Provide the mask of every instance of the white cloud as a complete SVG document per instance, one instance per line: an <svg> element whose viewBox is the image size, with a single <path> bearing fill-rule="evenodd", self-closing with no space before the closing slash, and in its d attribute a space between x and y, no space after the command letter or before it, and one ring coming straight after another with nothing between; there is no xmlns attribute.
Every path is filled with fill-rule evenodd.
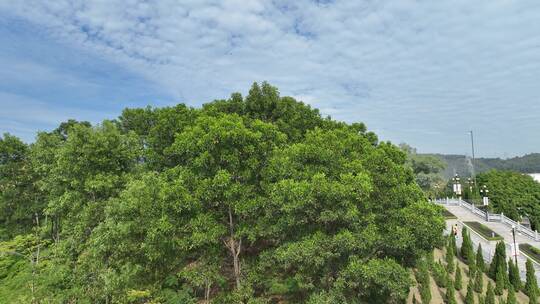
<svg viewBox="0 0 540 304"><path fill-rule="evenodd" d="M365 121L370 127L381 130L383 137L399 141L407 141L423 150L465 152L440 139L441 135L452 137L456 128L475 129L492 137L486 149L506 149L496 138L513 124L540 130L540 92L537 87L540 76L540 8L536 1L371 1L335 1L323 4L311 1L246 1L238 0L216 1L182 1L164 0L154 3L136 0L82 1L28 1L1 1L0 9L43 26L58 39L112 60L160 84L178 97L192 105L227 96L232 91L245 91L250 82L267 80L279 87L282 93L305 98L307 102L340 119L351 121ZM540 139L528 138L513 153L529 152L540 145ZM409 132L401 131L403 124L410 125ZM414 132L427 128L434 130L430 132Z"/></svg>

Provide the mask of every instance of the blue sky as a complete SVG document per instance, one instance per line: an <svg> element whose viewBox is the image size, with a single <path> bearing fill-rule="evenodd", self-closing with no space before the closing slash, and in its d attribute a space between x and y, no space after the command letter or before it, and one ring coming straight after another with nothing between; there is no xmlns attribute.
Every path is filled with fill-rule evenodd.
<svg viewBox="0 0 540 304"><path fill-rule="evenodd" d="M252 82L266 80L279 87L282 94L293 96L340 120L364 122L384 140L409 143L421 152L470 154L468 130L475 130L477 155L505 157L540 151L540 2L500 0L480 1L281 1L236 0L214 1L169 0L49 1L28 0L0 2L0 132L9 132L31 142L38 130L51 130L60 122L72 117L97 123L104 119L117 117L124 107L163 106L181 102L194 106L219 98L225 98L235 91L246 93Z"/></svg>

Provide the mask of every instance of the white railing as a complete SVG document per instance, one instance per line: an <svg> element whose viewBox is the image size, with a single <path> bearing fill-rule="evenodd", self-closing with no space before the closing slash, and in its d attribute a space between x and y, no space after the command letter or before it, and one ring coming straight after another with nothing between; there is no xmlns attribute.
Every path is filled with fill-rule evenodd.
<svg viewBox="0 0 540 304"><path fill-rule="evenodd" d="M485 220L493 222L500 222L509 226L510 227L516 227L516 232L522 234L531 238L536 241L539 241L540 239L538 232L526 227L515 221L507 217L503 213L499 214L493 213L488 213L486 218L486 212L467 202L461 199L447 198L443 199L437 199L432 202L444 205L458 205L463 207L469 210L474 214L480 217Z"/></svg>

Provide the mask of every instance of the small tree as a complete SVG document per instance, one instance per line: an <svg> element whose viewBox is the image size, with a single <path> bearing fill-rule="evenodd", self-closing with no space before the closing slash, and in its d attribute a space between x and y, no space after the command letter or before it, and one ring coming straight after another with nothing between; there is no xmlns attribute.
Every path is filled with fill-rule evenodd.
<svg viewBox="0 0 540 304"><path fill-rule="evenodd" d="M518 265L510 258L508 261L509 279L510 285L512 285L515 291L516 290L520 290L521 288L521 280L520 278Z"/></svg>
<svg viewBox="0 0 540 304"><path fill-rule="evenodd" d="M446 249L446 253L445 260L446 258L447 269L449 273L453 273L454 269L454 251L450 244L449 244Z"/></svg>
<svg viewBox="0 0 540 304"><path fill-rule="evenodd" d="M431 301L430 278L428 267L429 267L428 262L429 259L420 259L418 266L418 271L416 272L416 276L417 280L420 285L419 288L420 296L422 303L428 303Z"/></svg>
<svg viewBox="0 0 540 304"><path fill-rule="evenodd" d="M454 284L454 282L450 279L448 279L448 283L447 284L448 286L446 290L446 296L445 294L446 303L449 304L457 304L455 296L455 289L453 288Z"/></svg>
<svg viewBox="0 0 540 304"><path fill-rule="evenodd" d="M473 251L472 242L469 235L466 227L464 226L462 230L462 242L461 251L460 253L462 257L463 258L468 261L470 257L470 252Z"/></svg>
<svg viewBox="0 0 540 304"><path fill-rule="evenodd" d="M500 295L502 295L504 290L506 280L505 278L506 274L504 273L502 268L499 268L496 275L496 279L495 294Z"/></svg>
<svg viewBox="0 0 540 304"><path fill-rule="evenodd" d="M508 289L507 300L506 299L506 304L516 304L517 300L516 299L515 291L513 285L510 285Z"/></svg>
<svg viewBox="0 0 540 304"><path fill-rule="evenodd" d="M461 290L462 288L462 275L461 270L458 263L456 266L455 277L455 279L454 286L456 290Z"/></svg>
<svg viewBox="0 0 540 304"><path fill-rule="evenodd" d="M474 277L475 274L477 270L474 251L471 249L468 255L470 257L467 262L469 269L469 277Z"/></svg>
<svg viewBox="0 0 540 304"><path fill-rule="evenodd" d="M465 304L473 304L475 303L474 298L473 284L473 280L471 279L468 284L467 289L467 291L465 299Z"/></svg>
<svg viewBox="0 0 540 304"><path fill-rule="evenodd" d="M481 244L479 244L477 249L476 258L476 269L479 271L484 272L485 270L485 263L483 257L482 249Z"/></svg>
<svg viewBox="0 0 540 304"><path fill-rule="evenodd" d="M478 293L483 293L483 273L479 271L477 271L475 275L475 279L474 290Z"/></svg>
<svg viewBox="0 0 540 304"><path fill-rule="evenodd" d="M488 283L486 294L485 304L495 304L495 295L491 281Z"/></svg>
<svg viewBox="0 0 540 304"><path fill-rule="evenodd" d="M503 268L503 272L505 273L507 272L506 259L506 249L505 245L503 241L501 241L497 243L496 247L495 254L491 262L489 272L489 276L494 279L496 279L497 272L499 271L499 268Z"/></svg>
<svg viewBox="0 0 540 304"><path fill-rule="evenodd" d="M531 303L536 303L536 302L538 295L538 286L533 265L531 260L527 258L526 267L526 280L524 292L529 296Z"/></svg>
<svg viewBox="0 0 540 304"><path fill-rule="evenodd" d="M485 304L485 299L480 293L478 296L478 304Z"/></svg>

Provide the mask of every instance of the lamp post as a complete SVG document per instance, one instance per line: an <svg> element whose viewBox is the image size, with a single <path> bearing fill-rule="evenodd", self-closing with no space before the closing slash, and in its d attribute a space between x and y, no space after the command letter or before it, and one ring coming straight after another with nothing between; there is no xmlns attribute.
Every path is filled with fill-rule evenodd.
<svg viewBox="0 0 540 304"><path fill-rule="evenodd" d="M513 252L516 265L517 265L517 251L515 235L515 225L512 225L513 245L514 243L514 252Z"/></svg>
<svg viewBox="0 0 540 304"><path fill-rule="evenodd" d="M461 193L462 191L461 186L460 179L458 175L459 174L455 174L454 178L453 179L453 190L456 195L457 195L459 200L461 201Z"/></svg>
<svg viewBox="0 0 540 304"><path fill-rule="evenodd" d="M489 221L488 208L489 202L489 198L488 196L489 190L488 190L486 185L483 185L481 189L480 190L481 196L482 194L483 205L485 206L486 220L487 221Z"/></svg>
<svg viewBox="0 0 540 304"><path fill-rule="evenodd" d="M473 191L474 181L470 176L467 180L469 187L469 197L472 201L473 197Z"/></svg>

